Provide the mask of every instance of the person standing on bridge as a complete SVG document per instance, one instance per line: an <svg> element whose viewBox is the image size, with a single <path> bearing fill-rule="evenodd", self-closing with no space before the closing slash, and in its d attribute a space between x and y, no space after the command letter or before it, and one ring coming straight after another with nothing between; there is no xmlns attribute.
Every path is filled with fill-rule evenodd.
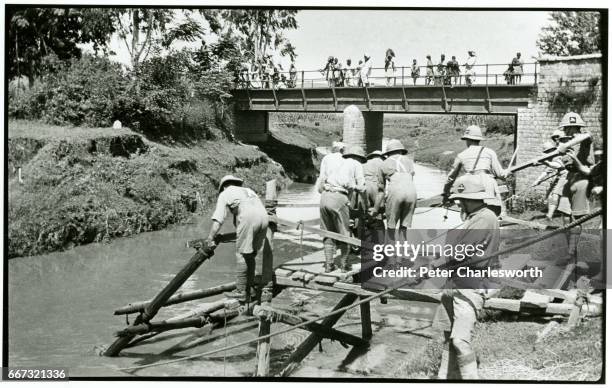
<svg viewBox="0 0 612 388"><path fill-rule="evenodd" d="M446 77L446 70L445 55L441 53L441 58L436 68L434 81L434 85L440 86L444 84Z"/></svg>
<svg viewBox="0 0 612 388"><path fill-rule="evenodd" d="M476 55L475 51L471 50L469 51L468 52L468 58L464 66L465 66L465 81L467 86L471 86L475 81L476 71L475 73L476 59Z"/></svg>
<svg viewBox="0 0 612 388"><path fill-rule="evenodd" d="M426 85L430 85L434 79L434 65L429 54L425 57L427 58L426 71L426 76L425 83Z"/></svg>
<svg viewBox="0 0 612 388"><path fill-rule="evenodd" d="M505 179L507 172L501 165L495 152L489 148L479 145L483 138L481 128L475 125L467 126L461 139L466 141L467 149L458 154L448 175L446 183L444 187L443 196L447 202L453 184L458 175L469 174L475 175L481 178L490 198L485 201L499 215L503 213L505 208L503 203L498 185L495 178Z"/></svg>
<svg viewBox="0 0 612 388"><path fill-rule="evenodd" d="M523 61L521 58L521 53L517 51L515 59L513 58L511 63L513 70L513 80L512 84L520 84L523 73Z"/></svg>
<svg viewBox="0 0 612 388"><path fill-rule="evenodd" d="M411 68L411 76L413 80L413 85L416 85L417 80L420 76L420 68L417 63L417 59L413 59L413 62Z"/></svg>
<svg viewBox="0 0 612 388"><path fill-rule="evenodd" d="M455 56L452 56L450 62L449 60L447 64L448 82L451 86L456 85L460 76L460 69L458 61L457 61ZM451 82L451 76L452 78L452 85Z"/></svg>
<svg viewBox="0 0 612 388"><path fill-rule="evenodd" d="M243 186L243 180L232 175L226 175L221 180L219 186L219 194L215 210L212 216L212 225L206 241L206 246L214 246L214 240L228 214L232 213L237 234L236 245L236 288L233 292L225 293L227 297L237 299L242 302L249 302L255 295L252 289L254 285L255 268L256 264L255 259L257 253L262 247L265 239L268 226L268 214L261 200L253 190Z"/></svg>
<svg viewBox="0 0 612 388"><path fill-rule="evenodd" d="M335 153L326 156L322 161L320 171L320 176L317 183L318 189L321 194L320 205L320 217L322 229L349 237L350 233L349 226L349 200L353 191L365 197L366 184L361 163L366 160L364 150L357 146L350 146L345 149L343 154ZM324 237L325 272L330 272L336 269L334 261L334 255L336 251L336 243L332 238ZM341 251L340 262L340 269L346 272L349 268L348 258L350 251L349 244L338 242ZM366 203L365 198L362 202Z"/></svg>
<svg viewBox="0 0 612 388"><path fill-rule="evenodd" d="M353 87L354 85L354 75L353 71L354 71L351 67L352 63L351 58L347 59L343 71L344 86L349 87Z"/></svg>
<svg viewBox="0 0 612 388"><path fill-rule="evenodd" d="M441 363L438 373L438 379L478 379L477 359L471 341L475 324L484 306L484 298L487 293L487 279L473 278L461 278L452 276L442 294L441 305L436 314L434 321L443 331L445 339ZM459 202L460 207L466 216L464 223L455 231L448 235L446 243L451 245L468 244L475 246L482 244L484 253L468 255L461 261L461 265L473 268L485 268L496 265L497 257L493 256L481 262L477 259L493 254L499 249L500 234L498 217L487 207L485 201L490 198L490 192L477 175L465 175L457 179L456 191L449 197ZM453 257L444 257L440 259L451 266L459 264Z"/></svg>
<svg viewBox="0 0 612 388"><path fill-rule="evenodd" d="M295 66L294 63L291 63L289 71L289 78L288 87L291 88L295 88L297 83L297 71Z"/></svg>
<svg viewBox="0 0 612 388"><path fill-rule="evenodd" d="M371 58L368 54L364 54L364 61L361 68L360 72L360 76L361 82L363 87L367 87L371 85L370 84L369 78L371 74L372 68L372 62Z"/></svg>
<svg viewBox="0 0 612 388"><path fill-rule="evenodd" d="M385 68L386 86L395 86L395 67L392 55L388 55L385 60Z"/></svg>
<svg viewBox="0 0 612 388"><path fill-rule="evenodd" d="M387 145L385 154L386 158L382 167L382 172L386 185L385 211L387 222L387 238L392 241L406 238L407 229L411 227L417 200L416 187L413 180L415 172L413 161L407 155L408 152L399 139L392 139Z"/></svg>

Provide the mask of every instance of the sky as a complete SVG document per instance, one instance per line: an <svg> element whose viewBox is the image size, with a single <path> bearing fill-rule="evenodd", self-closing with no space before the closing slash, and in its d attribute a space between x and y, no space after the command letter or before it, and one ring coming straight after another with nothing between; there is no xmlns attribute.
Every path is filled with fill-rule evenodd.
<svg viewBox="0 0 612 388"><path fill-rule="evenodd" d="M387 48L392 48L396 55L395 66L410 66L415 58L421 66L425 64L427 54L431 54L433 62L438 61L442 53L446 54L446 61L454 54L460 64L465 63L468 49L475 50L478 58L478 63L491 63L506 64L510 62L517 51L521 52L524 62L529 63L537 56L536 40L542 27L549 23L548 12L536 11L473 11L361 10L301 10L297 16L298 28L284 33L296 48L298 56L295 62L297 70L315 70L323 67L328 56L338 57L343 63L350 57L354 64L367 53L371 56L375 67L384 67L384 53ZM129 55L121 42L116 38L111 41L111 49L118 54L111 58L129 65ZM282 58L283 69L288 69L290 62L288 58ZM199 47L199 42L192 45Z"/></svg>
<svg viewBox="0 0 612 388"><path fill-rule="evenodd" d="M542 27L548 24L548 12L520 11L459 11L371 10L304 10L297 15L298 29L285 33L297 50L296 67L301 70L323 68L327 57L331 55L344 62L348 57L354 61L362 58L364 53L371 55L375 66L383 66L385 49L392 48L396 55L395 66L409 66L415 58L419 64L425 64L427 54L431 54L434 63L443 52L448 59L454 54L460 63L464 63L469 49L475 50L480 63L509 63L518 50L526 62L533 62L532 56L537 56L536 40Z"/></svg>

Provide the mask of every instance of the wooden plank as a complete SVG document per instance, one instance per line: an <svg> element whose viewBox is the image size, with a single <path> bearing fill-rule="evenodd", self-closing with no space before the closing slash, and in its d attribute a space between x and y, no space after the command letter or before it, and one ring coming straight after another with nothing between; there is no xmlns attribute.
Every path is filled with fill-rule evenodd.
<svg viewBox="0 0 612 388"><path fill-rule="evenodd" d="M283 268L277 268L276 267L275 272L276 277L290 277L290 275L295 271L287 269Z"/></svg>
<svg viewBox="0 0 612 388"><path fill-rule="evenodd" d="M294 229L298 227L303 228L303 230L316 233L323 237L326 237L352 245L357 246L361 246L362 242L358 239L342 235L342 234L322 230L319 228L303 224L298 224L298 223L278 218L278 224L280 225L289 227Z"/></svg>
<svg viewBox="0 0 612 388"><path fill-rule="evenodd" d="M534 292L530 290L526 290L523 296L520 301L521 307L529 307L546 308L548 304L551 300L551 297Z"/></svg>
<svg viewBox="0 0 612 388"><path fill-rule="evenodd" d="M520 312L520 300L514 300L498 298L490 298L490 299L485 300L484 308L497 310L513 312Z"/></svg>

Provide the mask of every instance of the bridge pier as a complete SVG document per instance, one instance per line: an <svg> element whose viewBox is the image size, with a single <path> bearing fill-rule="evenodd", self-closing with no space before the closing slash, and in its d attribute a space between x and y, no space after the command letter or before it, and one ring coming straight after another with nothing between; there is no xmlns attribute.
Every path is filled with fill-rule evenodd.
<svg viewBox="0 0 612 388"><path fill-rule="evenodd" d="M350 105L343 111L343 140L346 144L362 146L367 153L369 153L375 150L381 150L382 146L383 124L384 112L361 112L358 107L354 105Z"/></svg>

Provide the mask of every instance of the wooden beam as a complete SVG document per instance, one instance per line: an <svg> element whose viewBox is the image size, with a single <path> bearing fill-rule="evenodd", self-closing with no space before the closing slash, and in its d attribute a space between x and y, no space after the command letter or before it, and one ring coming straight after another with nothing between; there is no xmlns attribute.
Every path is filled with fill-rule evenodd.
<svg viewBox="0 0 612 388"><path fill-rule="evenodd" d="M362 330L362 340L369 340L372 336L371 317L370 306L370 302L365 303L361 303L360 307L361 324Z"/></svg>
<svg viewBox="0 0 612 388"><path fill-rule="evenodd" d="M221 293L234 290L236 286L235 281L206 289L191 291L186 291L180 292L171 297L163 306L167 306L194 300L201 299L207 297L221 294ZM146 307L151 303L151 299L147 301L134 302L115 310L113 315L121 315L139 312L143 312Z"/></svg>
<svg viewBox="0 0 612 388"><path fill-rule="evenodd" d="M279 375L281 377L287 377L296 369L297 369L302 360L310 353L321 340L323 338L318 334L312 332L298 347L291 355ZM353 294L346 294L334 308L332 311L345 307L353 303L357 298L357 296ZM331 328L340 319L344 312L324 318L321 325Z"/></svg>
<svg viewBox="0 0 612 388"><path fill-rule="evenodd" d="M340 341L340 342L354 346L362 346L367 345L368 342L354 335L314 322L300 328L306 330L307 330L319 335L324 338ZM285 311L276 309L270 306L266 306L262 305L255 308L253 312L255 316L259 316L272 321L279 322L294 326L302 323L310 319L290 314Z"/></svg>

